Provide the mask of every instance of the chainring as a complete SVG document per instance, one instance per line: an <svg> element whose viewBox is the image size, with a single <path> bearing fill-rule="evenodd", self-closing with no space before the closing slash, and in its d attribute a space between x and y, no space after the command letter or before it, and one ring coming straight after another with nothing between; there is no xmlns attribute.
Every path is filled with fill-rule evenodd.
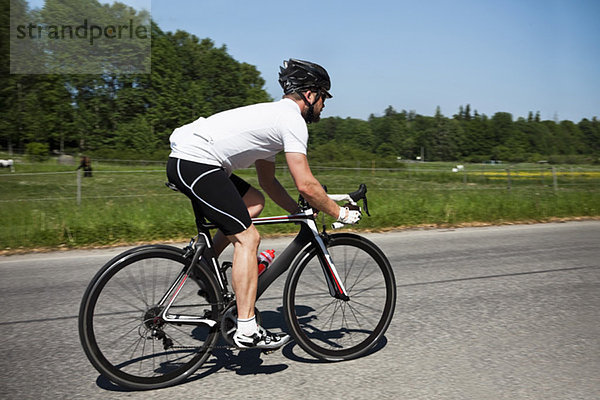
<svg viewBox="0 0 600 400"><path fill-rule="evenodd" d="M226 342L231 346L236 347L233 338L237 328L237 306L234 304L227 309L224 313L220 325L221 333ZM260 313L257 308L254 309L256 320L257 325L261 326L262 319Z"/></svg>

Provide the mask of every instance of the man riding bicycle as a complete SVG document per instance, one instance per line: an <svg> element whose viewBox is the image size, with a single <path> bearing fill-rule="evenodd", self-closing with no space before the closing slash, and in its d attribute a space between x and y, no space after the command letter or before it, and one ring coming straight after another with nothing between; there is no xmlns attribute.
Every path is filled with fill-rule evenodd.
<svg viewBox="0 0 600 400"><path fill-rule="evenodd" d="M190 198L198 225L206 218L220 228L213 239L215 254L220 254L230 242L234 245L232 283L235 291L238 316L234 342L241 349L251 348L278 349L290 340L287 334L274 334L257 325L254 313L258 277L257 254L260 236L250 219L258 216L264 208L265 199L262 193L234 174L234 170L255 165L260 186L275 203L291 214L298 211L298 205L275 177L275 155L284 150L287 164L298 191L313 207L330 215L346 224L358 223L361 211L338 206L326 193L311 171L307 159L308 123L318 122L326 99L331 98L329 76L325 69L314 63L290 58L280 69L279 81L284 93L283 98L275 102L255 104L218 113L175 129L170 138L172 151L167 164L168 180Z"/></svg>

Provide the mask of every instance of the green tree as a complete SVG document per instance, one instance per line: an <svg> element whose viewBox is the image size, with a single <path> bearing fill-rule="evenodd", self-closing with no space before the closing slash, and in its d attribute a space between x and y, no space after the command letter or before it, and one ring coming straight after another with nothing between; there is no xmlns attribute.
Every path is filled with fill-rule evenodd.
<svg viewBox="0 0 600 400"><path fill-rule="evenodd" d="M565 151L564 155L565 154L573 155L578 154L584 154L586 151L583 134L577 125L570 121L561 121L559 125L561 133L561 139L564 143L563 147Z"/></svg>
<svg viewBox="0 0 600 400"><path fill-rule="evenodd" d="M369 123L371 127L373 142L372 148L377 155L387 157L396 156L403 156L402 151L405 151L405 140L408 135L408 130L406 118L406 114L397 112L390 105L384 112L383 117L376 117L372 115L369 119Z"/></svg>
<svg viewBox="0 0 600 400"><path fill-rule="evenodd" d="M512 116L510 113L502 112L498 112L490 119L492 131L494 136L493 138L495 143L502 144L506 143L511 137L514 133Z"/></svg>
<svg viewBox="0 0 600 400"><path fill-rule="evenodd" d="M529 152L536 153L544 155L548 155L552 154L552 149L550 137L551 137L551 132L545 124L538 122L535 119L527 124L525 134L529 143Z"/></svg>
<svg viewBox="0 0 600 400"><path fill-rule="evenodd" d="M32 142L27 144L26 149L26 153L30 161L39 162L47 160L49 157L49 148L46 143Z"/></svg>
<svg viewBox="0 0 600 400"><path fill-rule="evenodd" d="M340 121L335 132L335 139L340 143L344 143L359 146L363 151L372 152L375 142L375 137L368 122L357 119L347 118Z"/></svg>
<svg viewBox="0 0 600 400"><path fill-rule="evenodd" d="M582 138L584 142L586 149L589 149L585 152L588 154L600 154L600 122L595 116L591 121L587 119L583 119L579 122L578 126L582 134Z"/></svg>
<svg viewBox="0 0 600 400"><path fill-rule="evenodd" d="M308 125L309 137L309 147L315 147L335 140L338 125L340 125L343 120L338 117L329 117L327 118L323 118L319 123L313 124Z"/></svg>

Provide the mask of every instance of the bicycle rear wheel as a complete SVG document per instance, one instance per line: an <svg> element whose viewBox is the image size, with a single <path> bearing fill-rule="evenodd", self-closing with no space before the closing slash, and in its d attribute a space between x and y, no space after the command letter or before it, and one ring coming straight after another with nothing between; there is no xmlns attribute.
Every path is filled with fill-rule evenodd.
<svg viewBox="0 0 600 400"><path fill-rule="evenodd" d="M284 313L287 325L296 341L306 352L320 359L331 361L349 360L364 355L374 347L382 337L391 322L395 306L396 296L396 287L393 271L386 257L377 246L363 237L347 234L332 235L327 247L349 297L348 301L337 299L330 295L324 273L315 247L311 246L303 252L294 264L286 282L284 293Z"/></svg>
<svg viewBox="0 0 600 400"><path fill-rule="evenodd" d="M206 324L172 323L165 321L160 317L166 303L159 303L172 285L183 286L170 308L170 313L218 320L221 296L214 279L204 268L194 268L194 280L180 274L190 264L190 259L183 258L183 250L168 246L145 246L122 254L107 263L92 280L82 300L79 317L79 334L85 353L95 368L108 379L124 387L135 389L154 389L172 385L186 379L205 362L219 335L218 324L212 327Z"/></svg>

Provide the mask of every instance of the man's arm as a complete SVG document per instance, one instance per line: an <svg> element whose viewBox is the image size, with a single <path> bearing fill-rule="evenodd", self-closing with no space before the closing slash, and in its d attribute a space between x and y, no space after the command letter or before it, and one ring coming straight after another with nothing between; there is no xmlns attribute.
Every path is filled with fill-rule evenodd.
<svg viewBox="0 0 600 400"><path fill-rule="evenodd" d="M293 214L299 211L298 204L287 192L276 178L275 175L275 163L264 160L256 160L255 165L260 186L275 203L287 211L288 213Z"/></svg>
<svg viewBox="0 0 600 400"><path fill-rule="evenodd" d="M310 169L306 155L299 153L285 153L287 163L296 186L298 190L307 201L314 207L319 210L324 212L337 219L340 214L340 207L334 201L329 198L319 182L313 175Z"/></svg>

